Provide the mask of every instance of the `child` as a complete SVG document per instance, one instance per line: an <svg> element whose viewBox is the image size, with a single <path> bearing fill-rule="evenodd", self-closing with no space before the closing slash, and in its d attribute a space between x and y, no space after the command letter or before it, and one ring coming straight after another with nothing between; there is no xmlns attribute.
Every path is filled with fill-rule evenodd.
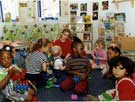
<svg viewBox="0 0 135 102"><path fill-rule="evenodd" d="M66 76L65 74L66 74L64 70L66 69L64 68L66 68L64 64L64 60L60 57L62 52L62 50L60 46L53 46L52 49L52 54L54 58L53 67L54 77L55 75L56 81L56 85L58 85L59 87L59 85L63 80Z"/></svg>
<svg viewBox="0 0 135 102"><path fill-rule="evenodd" d="M44 38L40 38L35 44L34 42L34 46L32 48L31 54L27 57L27 61L26 66L27 71L26 78L32 82L32 83L36 85L37 89L38 88L44 85L45 84L45 80L44 82L43 77L41 73L42 71L45 72L46 72L48 67L47 66L47 57L44 53L48 52L49 48L48 43L49 45L49 40Z"/></svg>
<svg viewBox="0 0 135 102"><path fill-rule="evenodd" d="M114 96L114 100L123 101L128 101L126 100L130 101L128 100L132 101L135 100L135 84L131 79L130 77L134 70L134 65L133 61L126 57L122 56L117 56L119 57L116 57L112 59L111 60L109 66L110 64L110 69L114 76L117 78L115 90L115 92L116 93L110 94Z"/></svg>
<svg viewBox="0 0 135 102"><path fill-rule="evenodd" d="M105 49L105 42L102 40L97 40L95 43L95 48L92 52L92 54L93 60L90 60L91 64L92 62L92 67L95 68L100 68L104 70L101 72L105 73L107 70L106 71L107 67L106 69L107 59L107 55Z"/></svg>
<svg viewBox="0 0 135 102"><path fill-rule="evenodd" d="M12 52L8 49L10 49L10 46L7 50L5 49L0 50L0 65L1 63L0 70L0 74L1 78L0 83L0 90L1 88L4 95L5 96L10 100L17 101L32 101L35 94L34 90L30 88L29 87L28 85L29 81L25 81L25 80L22 79L22 76L24 71L23 71L19 68L12 64L12 61L13 57ZM18 79L19 81L19 78L20 78L20 82L21 81L23 80L23 83L22 87L25 84L25 86L28 86L27 89L22 89L24 90L17 89L17 83L19 82L15 79ZM16 76L14 75L18 75L19 76L20 73L21 72L23 73L20 76L21 77L14 77ZM23 90L23 94L22 92Z"/></svg>
<svg viewBox="0 0 135 102"><path fill-rule="evenodd" d="M83 43L79 40L75 41L74 40L71 46L73 53L73 55L72 55L67 59L66 66L67 73L69 74L68 78L62 82L60 86L61 86L61 88L65 91L67 91L73 88L74 92L78 94L82 94L87 92L88 86L88 75L90 71L91 67L91 66L87 57L84 57L84 47Z"/></svg>

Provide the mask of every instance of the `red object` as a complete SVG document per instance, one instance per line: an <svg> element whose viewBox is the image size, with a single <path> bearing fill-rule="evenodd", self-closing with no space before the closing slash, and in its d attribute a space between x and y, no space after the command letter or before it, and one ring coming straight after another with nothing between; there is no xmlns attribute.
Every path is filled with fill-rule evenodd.
<svg viewBox="0 0 135 102"><path fill-rule="evenodd" d="M14 81L20 79L24 79L25 78L26 70L22 69L22 70L21 74L20 72L15 73L12 78Z"/></svg>
<svg viewBox="0 0 135 102"><path fill-rule="evenodd" d="M34 95L33 100L32 102L37 102L37 97L35 96Z"/></svg>
<svg viewBox="0 0 135 102"><path fill-rule="evenodd" d="M135 84L132 84L134 83L130 81L132 79L129 78L130 80L125 79L125 77L123 80L121 79L122 80L119 84L120 79L117 83L119 83L118 86L118 90L117 88L119 96L119 101L129 100L133 100L131 101L135 100Z"/></svg>
<svg viewBox="0 0 135 102"><path fill-rule="evenodd" d="M78 94L82 94L87 92L88 86L88 79L82 80L79 82L75 84L74 83L73 77L71 76L70 75L67 79L62 82L60 86L61 86L61 88L65 91L67 91L73 88L74 91Z"/></svg>
<svg viewBox="0 0 135 102"><path fill-rule="evenodd" d="M56 45L57 45L61 47L62 49L62 57L66 57L67 54L72 52L71 49L72 40L70 39L68 39L64 42L63 42L59 39L56 40L51 44Z"/></svg>

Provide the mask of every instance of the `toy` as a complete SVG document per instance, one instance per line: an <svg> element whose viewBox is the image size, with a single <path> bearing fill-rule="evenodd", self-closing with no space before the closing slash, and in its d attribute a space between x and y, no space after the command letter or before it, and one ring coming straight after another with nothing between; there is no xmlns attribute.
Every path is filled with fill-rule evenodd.
<svg viewBox="0 0 135 102"><path fill-rule="evenodd" d="M80 82L80 78L76 76L75 75L73 79L75 82L76 83Z"/></svg>
<svg viewBox="0 0 135 102"><path fill-rule="evenodd" d="M76 101L78 98L77 94L72 94L71 96L71 100L72 100Z"/></svg>
<svg viewBox="0 0 135 102"><path fill-rule="evenodd" d="M98 96L99 100L104 101L111 101L113 99L112 96L111 96L107 93L102 93L102 94Z"/></svg>

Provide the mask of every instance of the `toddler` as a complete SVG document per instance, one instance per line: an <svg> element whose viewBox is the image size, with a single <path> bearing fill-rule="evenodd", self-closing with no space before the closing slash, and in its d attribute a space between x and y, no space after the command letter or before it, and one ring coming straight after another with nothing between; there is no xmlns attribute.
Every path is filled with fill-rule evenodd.
<svg viewBox="0 0 135 102"><path fill-rule="evenodd" d="M102 40L97 40L95 43L95 48L92 52L91 54L92 54L93 59L89 61L92 63L92 67L95 68L100 68L104 70L102 70L103 74L107 71L106 65L107 63L107 56L105 48L105 42Z"/></svg>
<svg viewBox="0 0 135 102"><path fill-rule="evenodd" d="M65 67L66 68L64 64L64 60L60 57L62 52L61 47L59 46L53 46L52 49L52 54L54 58L53 65L53 69L54 75L56 79L56 84L58 85L62 82L66 75L65 71Z"/></svg>

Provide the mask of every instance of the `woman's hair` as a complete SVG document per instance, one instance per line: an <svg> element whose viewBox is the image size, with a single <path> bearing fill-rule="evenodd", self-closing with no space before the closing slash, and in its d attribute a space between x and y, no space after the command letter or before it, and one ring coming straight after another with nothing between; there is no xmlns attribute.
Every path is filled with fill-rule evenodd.
<svg viewBox="0 0 135 102"><path fill-rule="evenodd" d="M39 48L46 47L47 47L49 43L51 43L48 39L44 38L39 38L41 39L37 40L37 42L33 45L32 52L39 49Z"/></svg>
<svg viewBox="0 0 135 102"><path fill-rule="evenodd" d="M95 44L100 44L104 47L102 48L105 48L105 41L100 39L96 41Z"/></svg>
<svg viewBox="0 0 135 102"><path fill-rule="evenodd" d="M133 61L127 57L123 56L119 56L112 58L109 64L110 68L110 72L112 73L113 66L114 67L119 66L120 65L124 67L122 68L125 68L128 76L132 76L131 75L134 71L134 69L135 65Z"/></svg>
<svg viewBox="0 0 135 102"><path fill-rule="evenodd" d="M65 32L69 33L69 36L67 37L71 37L71 31L68 29L63 29L62 34ZM62 36L61 34L60 38Z"/></svg>
<svg viewBox="0 0 135 102"><path fill-rule="evenodd" d="M119 48L115 46L116 47L112 46L110 47L108 47L107 50L110 50L115 51L113 52L120 54L118 56L122 55L121 54L121 52L120 48Z"/></svg>

